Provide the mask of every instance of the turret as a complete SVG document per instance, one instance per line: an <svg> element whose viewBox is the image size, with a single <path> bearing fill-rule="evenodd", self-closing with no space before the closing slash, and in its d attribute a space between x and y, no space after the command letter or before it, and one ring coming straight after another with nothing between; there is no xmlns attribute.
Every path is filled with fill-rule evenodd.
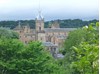
<svg viewBox="0 0 100 74"><path fill-rule="evenodd" d="M54 21L54 22L51 26L51 28L60 28L58 21Z"/></svg>

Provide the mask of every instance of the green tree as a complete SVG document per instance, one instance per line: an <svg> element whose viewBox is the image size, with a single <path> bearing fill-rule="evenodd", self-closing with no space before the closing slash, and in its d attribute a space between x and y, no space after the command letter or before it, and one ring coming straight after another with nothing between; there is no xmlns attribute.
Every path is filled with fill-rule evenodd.
<svg viewBox="0 0 100 74"><path fill-rule="evenodd" d="M95 19L93 20L88 21L84 21L80 19L72 19L74 20L70 19L66 19L62 20L58 19L58 21L60 25L61 28L75 28L82 27L91 23L95 23L99 21ZM29 25L31 28L35 28L35 20L19 20L17 21L0 21L0 27L7 27L11 29L13 29L17 26L19 21L20 21L22 26L29 24ZM44 24L45 22L44 27L48 28L46 27L49 27L49 23L51 22L51 23L55 21L53 20L51 21L48 21L44 22Z"/></svg>
<svg viewBox="0 0 100 74"><path fill-rule="evenodd" d="M15 39L11 39L4 38L0 39L0 74L19 74L17 72L16 63L19 59L20 54L23 48L24 48L23 44L19 41Z"/></svg>
<svg viewBox="0 0 100 74"><path fill-rule="evenodd" d="M40 42L32 42L27 45L22 45L24 44L19 41L20 40L14 39L9 39L5 38L3 39L4 38L0 39L0 74L53 74L57 73L58 74L62 74L61 71L61 69L58 64L56 60L52 57L48 51L46 51Z"/></svg>
<svg viewBox="0 0 100 74"><path fill-rule="evenodd" d="M81 29L78 29L70 32L68 37L65 41L64 46L65 47L65 51L63 51L63 55L64 54L69 52L69 55L71 50L69 49L73 46L76 46L80 44L80 42L85 38L83 38L85 35L85 31Z"/></svg>
<svg viewBox="0 0 100 74"><path fill-rule="evenodd" d="M0 38L4 37L10 39L8 38L18 39L19 37L18 33L15 32L9 29L5 28L0 28Z"/></svg>
<svg viewBox="0 0 100 74"><path fill-rule="evenodd" d="M0 28L0 74L64 74L65 72L65 70L64 70L62 65L60 64L59 63L57 60L52 57L48 50L45 49L40 42L30 42L29 44L25 45L21 42L19 41L17 37L18 37L16 33L8 29L2 28Z"/></svg>
<svg viewBox="0 0 100 74"><path fill-rule="evenodd" d="M81 29L74 31L70 33L68 39L66 39L65 44L65 50L66 54L64 60L64 64L66 65L66 69L67 69L69 74L97 74L98 72L98 56L99 58L98 54L99 46L98 47L99 43L99 31L98 27L99 23L97 22L96 24L92 23L88 26L86 26Z"/></svg>
<svg viewBox="0 0 100 74"><path fill-rule="evenodd" d="M37 74L45 74L49 73L50 74L54 72L56 68L57 68L54 60L49 53L45 51L45 50L41 44L40 42L31 42L26 48L23 52L22 55L23 59L22 57L21 62L25 62L23 64L19 65L19 69L20 67L19 71L23 71L23 73L32 74L32 73Z"/></svg>

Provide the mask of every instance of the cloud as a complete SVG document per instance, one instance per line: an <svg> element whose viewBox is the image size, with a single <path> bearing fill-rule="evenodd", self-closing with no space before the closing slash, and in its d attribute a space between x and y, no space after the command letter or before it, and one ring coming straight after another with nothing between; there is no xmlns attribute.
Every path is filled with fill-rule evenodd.
<svg viewBox="0 0 100 74"><path fill-rule="evenodd" d="M90 17L94 16L96 17L98 16L99 8L99 0L40 0L40 6L42 10L42 13L46 16L45 18L49 19L49 16L53 18L59 17L60 19L60 17L63 18L71 18L75 16L77 16L74 18L78 18L78 16L82 16L82 18L86 18L83 16L90 16L88 17L92 16ZM35 17L39 8L39 0L0 0L0 14L1 18L5 18L5 17L9 16L9 19L13 17L17 19L19 19L18 16L23 17L23 20L26 16L30 16L28 18L30 17L31 18L34 16Z"/></svg>

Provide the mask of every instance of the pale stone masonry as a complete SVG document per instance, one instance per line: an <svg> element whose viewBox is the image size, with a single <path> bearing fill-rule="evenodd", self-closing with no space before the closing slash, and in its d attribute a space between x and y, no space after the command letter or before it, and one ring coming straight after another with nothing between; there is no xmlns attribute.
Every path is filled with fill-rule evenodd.
<svg viewBox="0 0 100 74"><path fill-rule="evenodd" d="M40 12L39 13L35 20L36 24L35 22L35 29L31 29L29 25L28 24L25 26L21 26L20 23L20 21L18 25L14 30L14 31L18 32L20 37L19 37L21 41L25 43L26 44L31 41L41 41L46 48L51 52L54 57L56 57L57 52L58 54L58 49L62 48L62 45L66 38L67 38L69 31L75 30L75 28L61 28L59 27L59 23L56 21L49 26L49 28L44 28L44 19Z"/></svg>

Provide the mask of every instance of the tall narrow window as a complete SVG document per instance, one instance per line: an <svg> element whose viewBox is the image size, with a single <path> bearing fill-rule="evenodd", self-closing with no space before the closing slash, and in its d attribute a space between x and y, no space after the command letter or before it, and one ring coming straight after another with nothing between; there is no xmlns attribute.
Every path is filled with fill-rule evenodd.
<svg viewBox="0 0 100 74"><path fill-rule="evenodd" d="M39 31L41 31L41 27L39 27Z"/></svg>
<svg viewBox="0 0 100 74"><path fill-rule="evenodd" d="M42 41L42 38L41 39Z"/></svg>

